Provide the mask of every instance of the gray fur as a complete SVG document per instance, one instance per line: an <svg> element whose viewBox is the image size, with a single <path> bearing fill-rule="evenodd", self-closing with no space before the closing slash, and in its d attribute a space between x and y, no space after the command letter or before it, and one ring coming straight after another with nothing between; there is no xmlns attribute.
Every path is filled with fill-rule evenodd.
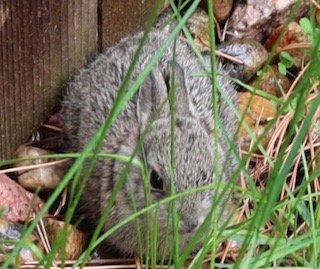
<svg viewBox="0 0 320 269"><path fill-rule="evenodd" d="M235 161L232 153L227 159L228 147L226 141L222 138L215 145L213 133L212 83L210 77L198 75L204 72L204 68L187 43L177 39L175 56L176 62L176 109L174 186L176 192L181 192L200 186L204 186L214 183L216 177L221 176L221 183L228 183L235 168ZM131 155L141 135L147 126L152 126L143 143L143 148L136 157L147 164L150 170L154 170L164 179L164 192L157 190L151 190L151 200L155 202L169 196L170 176L169 166L171 153L170 147L171 137L170 110L167 98L168 92L168 81L172 79L171 66L173 55L173 46L170 46L137 93L117 118L104 140L102 152ZM78 74L68 86L67 93L63 102L62 121L70 141L70 151L79 152L83 150L91 138L105 121L114 102L116 95L130 64L133 55L139 44L142 32L124 39L99 56ZM81 207L93 224L97 223L113 190L126 164L112 160L100 158L96 164L81 200ZM182 251L205 218L212 207L212 203L215 190L207 190L190 194L177 202L180 215L180 246ZM130 193L130 183L133 189L137 209L145 208L145 196L140 171L133 165L129 176L118 194L104 227L105 231L132 214L133 208ZM138 254L138 246L135 222L131 222L110 236L107 241L126 255ZM148 40L144 46L130 84L138 76L168 37L156 29L149 33ZM171 224L168 228L168 205L162 205L158 213L158 257L171 255L172 250ZM236 122L235 116L224 100L219 98L219 114L222 123L231 140L235 134ZM218 76L218 83L230 100L235 103L235 87L225 76ZM222 224L228 215L226 208L227 199L222 199L218 206L219 217ZM139 219L141 227L142 239L145 239L148 227L144 216ZM221 175L215 175L214 166L215 148L219 154L218 159ZM160 104L167 100L158 118L151 122L153 114ZM168 241L164 243L168 229L169 233ZM209 56L205 56L209 65Z"/></svg>

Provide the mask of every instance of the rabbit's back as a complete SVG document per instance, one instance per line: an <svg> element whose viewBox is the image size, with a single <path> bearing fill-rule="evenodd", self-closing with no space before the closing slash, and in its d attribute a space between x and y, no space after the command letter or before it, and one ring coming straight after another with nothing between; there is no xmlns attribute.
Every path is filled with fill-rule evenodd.
<svg viewBox="0 0 320 269"><path fill-rule="evenodd" d="M71 151L78 151L82 150L97 130L104 122L108 116L113 105L119 89L122 83L130 65L134 54L137 49L142 37L143 33L139 33L133 36L130 36L122 40L116 45L108 49L94 60L85 68L69 83L66 96L63 102L62 122L69 136ZM212 99L212 83L210 78L204 73L205 69L203 65L186 42L177 39L176 46L171 45L166 51L159 61L158 66L163 73L167 72L168 66L174 59L183 69L188 71L185 74L185 82L191 101L199 114L205 118L208 117L213 118ZM135 67L129 87L132 83L145 68L150 61L167 40L167 36L162 34L160 31L155 30L150 32ZM121 132L126 130L118 130L130 125L130 132L135 125L137 125L135 111L136 99L134 96L119 116L116 122L123 122L123 124L114 123L111 132L117 132L113 135L121 136ZM234 132L235 124L235 119L228 104L224 100L224 98L220 98L219 105L221 119L230 133ZM220 87L224 92L227 98L234 104L235 94L234 88L229 79L223 76L218 76L218 80ZM210 65L208 54L205 61L208 66ZM222 72L219 65L218 71Z"/></svg>

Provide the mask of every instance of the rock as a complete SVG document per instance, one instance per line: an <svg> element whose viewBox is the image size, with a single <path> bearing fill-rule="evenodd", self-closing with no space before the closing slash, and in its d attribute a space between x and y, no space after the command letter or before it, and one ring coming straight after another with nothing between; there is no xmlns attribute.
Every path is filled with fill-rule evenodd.
<svg viewBox="0 0 320 269"><path fill-rule="evenodd" d="M249 40L245 39L243 40L234 40L227 42L223 43L218 47L218 51L229 55L234 57L243 62L243 64L234 63L222 57L221 56L221 61L224 65L230 76L238 78L243 81L247 81L254 76L256 72L260 69L266 60L267 60L268 54L265 48L261 44L254 40Z"/></svg>
<svg viewBox="0 0 320 269"><path fill-rule="evenodd" d="M225 21L229 16L231 12L233 5L233 0L212 0L213 3L214 13L215 18L219 24ZM207 12L208 12L208 0L204 0L200 2L200 6Z"/></svg>
<svg viewBox="0 0 320 269"><path fill-rule="evenodd" d="M276 27L285 23L291 11L293 11L294 5L301 1L295 0L284 0L280 1L276 0L248 0L246 1L236 1L237 4L230 18L227 30L227 39L241 39L245 38L254 39L260 42L264 41ZM309 10L310 1L306 0L303 0L300 7L294 17L294 19L298 19L306 15Z"/></svg>
<svg viewBox="0 0 320 269"><path fill-rule="evenodd" d="M38 213L44 205L43 201L37 196L27 191L21 186L5 175L0 173L0 209L3 209L3 215L7 220L14 221L25 221L31 217L31 213Z"/></svg>
<svg viewBox="0 0 320 269"><path fill-rule="evenodd" d="M63 176L64 172L63 166L59 165L52 165L48 166L30 169L24 169L20 171L16 172L18 178L19 184L28 189L33 190L52 190L58 185L60 181ZM17 153L17 158L23 158L34 157L44 155L48 155L52 154L52 152L35 147L23 145L18 148ZM26 160L15 164L15 167L20 167L37 164L44 164L55 159L40 158L38 159Z"/></svg>
<svg viewBox="0 0 320 269"><path fill-rule="evenodd" d="M0 219L0 263L6 260L15 248L16 244L20 241L23 234L24 228L23 224L11 222L4 219ZM33 251L28 246L24 245L21 249L17 257L10 257L14 263L10 266L17 266L21 265L26 262L36 261L37 259ZM35 233L32 233L27 237L26 242L29 244L33 244L33 246L37 248L40 253L44 253L44 248L41 242ZM1 240L9 240L13 242L11 243L7 242L5 243Z"/></svg>
<svg viewBox="0 0 320 269"><path fill-rule="evenodd" d="M243 120L248 126L257 138L258 137L263 134L265 130L266 124L270 121L276 116L277 112L276 106L270 101L266 99L248 92L238 92L238 107L240 115L244 115ZM245 127L241 125L238 135L238 139L240 146L243 151L249 151L251 147L252 139L251 135L247 131ZM273 131L271 128L263 137L261 141L261 144L265 149L268 144Z"/></svg>
<svg viewBox="0 0 320 269"><path fill-rule="evenodd" d="M190 17L187 22L187 26L190 32L194 37L195 42L199 45L200 49L205 50L211 49L210 48L210 41L209 22L209 18L207 12L201 8L198 8Z"/></svg>
<svg viewBox="0 0 320 269"><path fill-rule="evenodd" d="M56 259L70 260L77 259L84 250L85 250L87 238L87 234L84 233L75 228L73 225L51 218L45 218L44 223L50 244L53 245L57 240L61 240L61 234L63 234L63 230L65 225L67 225L67 229L66 240L65 244L60 244L64 248L59 247L59 250L56 256Z"/></svg>

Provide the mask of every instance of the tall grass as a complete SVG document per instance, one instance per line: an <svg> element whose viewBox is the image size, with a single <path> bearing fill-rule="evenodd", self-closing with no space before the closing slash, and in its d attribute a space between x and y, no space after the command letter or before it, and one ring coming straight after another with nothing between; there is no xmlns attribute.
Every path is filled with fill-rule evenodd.
<svg viewBox="0 0 320 269"><path fill-rule="evenodd" d="M266 133L287 115L290 115L284 138L278 141L279 148L275 157L259 143L265 134L257 137L251 132L255 144L253 148L259 148L263 155L263 166L268 168L263 183L256 182L255 171L248 169L248 163L256 159L253 150L244 156L238 154L238 149L234 137L227 137L218 115L218 96L226 97L221 89L213 83L213 99L216 130L213 139L218 143L219 136L224 136L230 145L230 152L238 161L238 168L228 184L224 185L219 182L215 184L188 190L182 193L176 193L172 180L170 196L156 203L151 203L148 168L144 162L136 159L135 155L141 147L145 134L143 134L132 156L124 156L100 153L103 140L115 119L134 95L169 46L174 43L182 29L200 59L201 55L185 25L188 18L201 1L195 0L183 16L178 14L179 7L172 6L179 20L175 28L168 37L167 41L136 80L128 87L133 71L152 25L156 17L156 9L146 28L145 34L119 91L118 96L110 113L104 124L83 151L78 154L56 154L50 158L73 158L74 162L56 189L52 192L45 205L32 222L27 223L22 238L17 242L11 256L3 263L1 268L8 268L10 264L14 264L14 258L25 245L35 248L27 242L27 236L34 231L42 218L59 198L62 192L68 187L69 193L67 208L64 219L67 224L72 221L81 195L98 158L110 158L127 163L121 178L114 187L114 191L84 253L75 262L74 267L84 267L95 248L117 230L130 222L136 222L137 232L141 233L138 218L145 213L150 224L147 243L148 255L140 255L140 260L146 267L156 268L157 264L174 268L201 268L205 262L209 268L320 268L320 207L318 202L320 193L316 186L319 185L320 170L319 163L311 164L310 159L311 144L309 139L320 104L319 86L320 70L320 36L315 35L310 53L312 59L303 71L303 77L297 78L295 87L290 96L283 99L272 98L278 104L278 116L266 127ZM232 213L223 226L219 225L220 213L214 205L202 226L195 234L184 253L179 252L178 212L176 201L185 196L205 189L218 190L214 203L216 205L232 189L240 194L232 209L228 208ZM104 223L107 219L114 201L133 164L141 170L146 195L147 207L134 213L109 230L102 232ZM174 242L166 241L174 246L171 262L157 255L157 210L163 204L170 204L174 238ZM66 228L48 253L43 258L39 252L40 264L49 269L54 263L56 253L64 249L68 237ZM172 125L172 153L176 150L174 146L175 120L174 90L170 92ZM209 11L212 52L215 47L212 1L209 1ZM300 183L293 183L293 171L299 166L302 172ZM211 56L212 67L209 74L215 82L217 74L215 57ZM200 238L203 243L202 247L189 261L189 257ZM213 163L218 179L222 168L217 163ZM226 100L240 119L241 115L237 111L235 105ZM7 165L19 160L0 162L0 166ZM175 159L168 160L168 165L173 169ZM142 253L144 241L140 237L140 248ZM171 88L175 90L175 79L171 83ZM315 22L311 18L312 28L316 28ZM237 182L241 172L242 184ZM132 192L132 202L135 207L135 198ZM241 221L235 221L241 213ZM61 268L66 266L62 259ZM84 166L84 162L89 162L89 166ZM174 63L171 68L175 69Z"/></svg>

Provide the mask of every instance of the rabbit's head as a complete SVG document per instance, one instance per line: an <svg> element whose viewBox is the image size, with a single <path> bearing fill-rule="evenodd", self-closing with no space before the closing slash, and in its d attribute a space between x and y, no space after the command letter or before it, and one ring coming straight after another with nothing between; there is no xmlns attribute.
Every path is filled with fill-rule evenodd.
<svg viewBox="0 0 320 269"><path fill-rule="evenodd" d="M142 140L141 152L138 156L141 161L147 165L150 190L149 197L152 204L170 196L172 192L179 194L190 191L185 195L181 195L175 202L179 220L180 246L185 246L195 232L202 224L215 204L217 209L215 212L221 212L216 218L223 218L222 209L224 201L221 197L219 202L214 202L216 197L220 195L221 191L218 187L219 183L227 183L222 171L215 171L214 166L223 169L225 160L222 156L226 154L219 144L215 144L213 133L213 117L206 117L198 115L199 108L196 108L187 88L184 70L176 63L175 71L171 73L171 66L164 70L156 67L140 88L137 99L136 113L139 124L139 135ZM119 220L127 214L133 214L134 210L142 209L147 205L146 198L146 189L142 181L141 174L137 168L132 167L128 179L123 187L127 192L119 193L121 202L125 199L134 200L134 206L125 210L120 210L119 202L114 203L119 207ZM157 212L157 227L159 248L163 248L165 244L161 243L166 234L172 234L172 219L169 203L159 205ZM121 231L127 238L136 238L132 234L137 232L134 224L123 227ZM146 236L146 232L151 224L147 222L145 217L141 216L139 220L142 236ZM208 77L205 91L211 93L211 81ZM201 190L195 191L196 187L208 187ZM124 241L122 247L120 242L120 248L127 249ZM170 248L161 251L171 251ZM175 187L173 192L170 188ZM171 241L167 246L172 245Z"/></svg>

